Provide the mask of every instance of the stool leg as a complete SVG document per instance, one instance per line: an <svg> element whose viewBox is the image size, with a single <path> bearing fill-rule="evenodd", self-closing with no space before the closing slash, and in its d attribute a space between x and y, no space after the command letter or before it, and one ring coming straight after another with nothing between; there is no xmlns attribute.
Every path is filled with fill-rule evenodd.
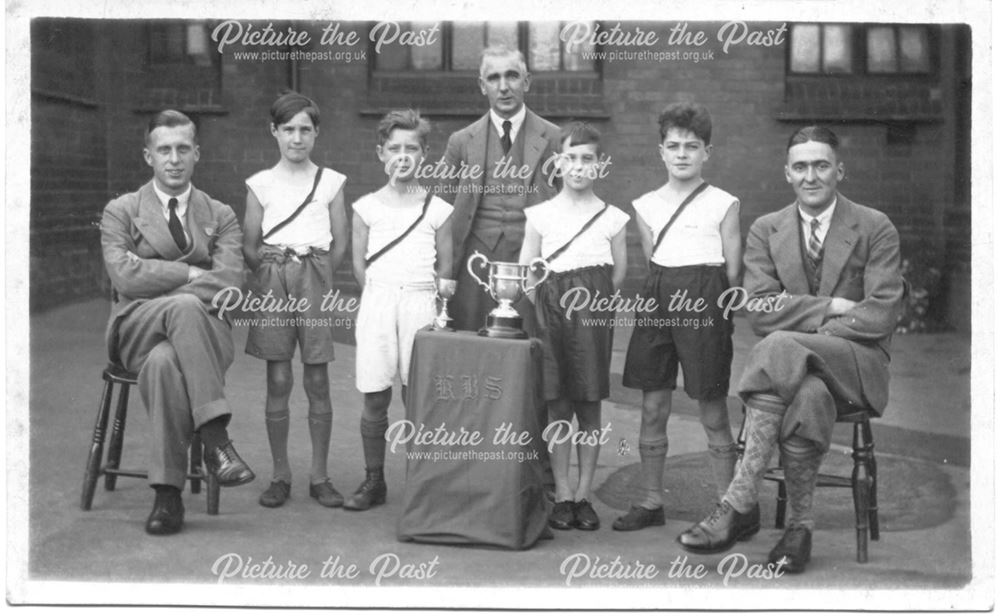
<svg viewBox="0 0 1000 616"><path fill-rule="evenodd" d="M114 419L111 430L106 468L116 470L120 468L127 409L130 388L128 384L123 384L120 390ZM105 474L105 489L112 492L115 488L117 478L116 474Z"/></svg>
<svg viewBox="0 0 1000 616"><path fill-rule="evenodd" d="M736 444L737 446L737 458L736 465L739 465L745 453L746 443L747 420L744 408L744 414Z"/></svg>
<svg viewBox="0 0 1000 616"><path fill-rule="evenodd" d="M776 500L775 525L775 529L783 529L785 526L787 495L786 483L784 477L782 480L777 482L778 484L778 492Z"/></svg>
<svg viewBox="0 0 1000 616"><path fill-rule="evenodd" d="M103 455L103 448L113 390L113 383L105 378L105 383L100 401L87 463L85 469L85 475L83 482L80 505L82 510L87 511L91 509L96 483L101 471L100 466Z"/></svg>
<svg viewBox="0 0 1000 616"><path fill-rule="evenodd" d="M201 481L197 476L201 474L202 454L202 444L200 434L196 431L193 435L190 448L190 474L194 476L190 480L192 494L199 494L201 489Z"/></svg>
<svg viewBox="0 0 1000 616"><path fill-rule="evenodd" d="M871 480L871 490L869 496L869 504L868 511L870 534L871 540L876 541L880 538L878 514L877 489L877 466L874 454L874 442L870 422L863 423L863 437L865 441L865 449L867 464Z"/></svg>
<svg viewBox="0 0 1000 616"><path fill-rule="evenodd" d="M857 558L858 563L866 563L868 559L867 549L869 526L869 498L872 488L872 479L869 473L868 461L864 447L864 432L862 423L855 423L854 430L852 458L854 459L854 466L852 474L852 487L856 518Z"/></svg>
<svg viewBox="0 0 1000 616"><path fill-rule="evenodd" d="M215 476L210 473L206 475L207 492L206 496L207 510L207 514L212 515L218 515L219 511L219 501L220 487Z"/></svg>

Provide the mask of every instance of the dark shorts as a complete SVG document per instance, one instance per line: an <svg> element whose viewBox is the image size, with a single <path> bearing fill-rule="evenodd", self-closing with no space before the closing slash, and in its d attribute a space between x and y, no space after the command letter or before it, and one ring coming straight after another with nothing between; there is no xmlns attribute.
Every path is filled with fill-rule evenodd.
<svg viewBox="0 0 1000 616"><path fill-rule="evenodd" d="M645 391L675 389L679 363L684 375L684 390L692 399L709 400L728 394L731 364L733 356L731 320L726 320L717 302L718 298L729 286L724 266L700 265L668 268L652 264L643 291L643 298L655 299L656 309L649 312L636 314L636 322L628 348L623 377L624 386ZM698 312L692 307L699 298L705 303L704 309ZM671 297L678 293L674 310L670 310ZM686 296L688 304L680 305L679 299Z"/></svg>
<svg viewBox="0 0 1000 616"><path fill-rule="evenodd" d="M290 298L308 298L308 309L301 311L256 311L251 317L257 320L249 328L246 353L270 361L287 361L293 358L296 345L300 347L301 362L305 364L323 364L334 360L333 312L321 310L323 295L332 290L332 274L327 251L316 252L294 259L274 247L264 246L261 251L261 264L251 278L250 289L257 298L263 297L270 291L273 298L285 303Z"/></svg>
<svg viewBox="0 0 1000 616"><path fill-rule="evenodd" d="M538 287L535 308L538 323L537 336L543 341L543 366L545 400L601 401L610 394L609 374L615 314L613 310L591 310L589 304L581 309L569 311L560 303L566 293L589 294L589 298L608 298L614 291L611 279L611 266L602 265L550 274L544 283ZM572 298L567 300L567 306L574 306Z"/></svg>

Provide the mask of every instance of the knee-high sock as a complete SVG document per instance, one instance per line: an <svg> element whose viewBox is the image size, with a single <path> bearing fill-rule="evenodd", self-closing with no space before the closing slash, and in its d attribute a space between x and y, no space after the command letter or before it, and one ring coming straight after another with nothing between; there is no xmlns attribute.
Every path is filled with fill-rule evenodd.
<svg viewBox="0 0 1000 616"><path fill-rule="evenodd" d="M388 419L385 417L375 421L371 421L361 418L361 432L365 463L365 467L369 469L383 468L384 464L385 452L385 436L388 426Z"/></svg>
<svg viewBox="0 0 1000 616"><path fill-rule="evenodd" d="M718 499L722 499L734 477L736 462L738 458L738 446L734 443L730 443L722 446L708 445L713 477L716 483Z"/></svg>
<svg viewBox="0 0 1000 616"><path fill-rule="evenodd" d="M640 506L650 509L656 509L663 505L662 491L663 474L665 465L665 459L668 449L668 439L666 435L661 438L650 441L639 441L641 477L645 495Z"/></svg>
<svg viewBox="0 0 1000 616"><path fill-rule="evenodd" d="M289 428L289 409L270 412L265 412L265 422L273 463L273 480L279 480L291 483L291 471L288 459L287 448Z"/></svg>
<svg viewBox="0 0 1000 616"><path fill-rule="evenodd" d="M309 429L312 447L312 459L310 475L310 483L321 483L327 479L327 464L332 426L332 412L316 413L310 412L308 416Z"/></svg>
<svg viewBox="0 0 1000 616"><path fill-rule="evenodd" d="M782 461L786 482L789 510L786 526L800 525L813 529L812 508L813 495L823 455L812 441L794 436L781 443Z"/></svg>
<svg viewBox="0 0 1000 616"><path fill-rule="evenodd" d="M755 394L753 399L747 401L747 415L746 448L742 459L735 469L734 477L723 498L740 513L748 513L757 502L757 498L759 483L769 463L774 445L777 443L786 406L779 398L765 394ZM762 406L769 410L761 410Z"/></svg>

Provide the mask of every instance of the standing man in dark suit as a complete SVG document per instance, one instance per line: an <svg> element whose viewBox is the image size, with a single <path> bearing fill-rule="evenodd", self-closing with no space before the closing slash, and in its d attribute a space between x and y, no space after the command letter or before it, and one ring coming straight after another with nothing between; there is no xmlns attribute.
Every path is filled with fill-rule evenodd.
<svg viewBox="0 0 1000 616"><path fill-rule="evenodd" d="M836 134L824 127L812 126L793 133L788 145L785 173L797 196L796 203L754 221L746 242L744 286L750 298L773 300L771 312L747 312L754 331L765 338L751 350L738 390L748 413L746 450L725 496L712 514L677 538L690 551L708 553L727 550L738 540L756 532L747 517L757 500L757 489L776 443L780 445L788 495L789 513L783 537L769 555L769 562L789 572L801 572L811 557L812 499L820 464L829 447L838 401L881 414L888 401L889 345L904 295L897 230L883 213L852 202L836 190L844 175Z"/></svg>
<svg viewBox="0 0 1000 616"><path fill-rule="evenodd" d="M193 432L198 431L204 444L206 469L225 487L251 482L255 475L235 451L226 430L232 412L224 395L224 376L235 355L229 323L218 316L212 302L218 292L228 287L239 287L243 284L242 232L233 210L192 186L190 179L200 155L193 122L182 113L167 109L149 121L143 154L155 177L136 192L114 199L106 206L101 223L103 258L114 289L107 339L110 357L138 376L138 386L151 421L149 482L157 494L145 531L158 536L181 531L184 511L180 495L186 478L187 452Z"/></svg>
<svg viewBox="0 0 1000 616"><path fill-rule="evenodd" d="M522 52L503 46L493 46L484 50L480 67L479 86L491 105L489 112L475 122L451 135L443 159L449 170L478 169L478 173L464 174L444 189L454 195L453 236L457 290L450 308L457 330L477 330L484 326L487 315L497 303L472 279L467 270L468 259L476 250L492 261L517 262L524 235L524 208L548 200L558 192L553 157L560 151L559 128L526 108L523 97L530 87L530 78ZM524 299L518 307L528 330L532 330L533 314Z"/></svg>

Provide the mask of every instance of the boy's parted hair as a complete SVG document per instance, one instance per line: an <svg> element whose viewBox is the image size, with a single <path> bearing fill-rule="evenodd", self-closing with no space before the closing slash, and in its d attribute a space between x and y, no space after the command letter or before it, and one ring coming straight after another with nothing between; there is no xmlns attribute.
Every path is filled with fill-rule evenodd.
<svg viewBox="0 0 1000 616"><path fill-rule="evenodd" d="M381 146L388 140L393 130L399 129L416 131L422 146L427 146L426 139L431 130L430 122L420 116L419 112L412 109L392 110L385 115L379 123L376 130L377 145Z"/></svg>
<svg viewBox="0 0 1000 616"><path fill-rule="evenodd" d="M274 102L270 109L271 122L276 127L288 122L297 114L304 111L309 117L313 124L314 128L318 128L320 124L320 114L318 106L313 100L295 91L286 90Z"/></svg>
<svg viewBox="0 0 1000 616"><path fill-rule="evenodd" d="M661 144L671 128L689 131L703 141L707 147L711 143L712 125L711 117L706 107L701 104L680 102L669 105L662 111L658 118Z"/></svg>
<svg viewBox="0 0 1000 616"><path fill-rule="evenodd" d="M601 150L601 134L599 130L591 124L580 121L574 121L562 127L560 134L560 143L564 145L568 138L570 147L579 145L596 144L599 154Z"/></svg>

